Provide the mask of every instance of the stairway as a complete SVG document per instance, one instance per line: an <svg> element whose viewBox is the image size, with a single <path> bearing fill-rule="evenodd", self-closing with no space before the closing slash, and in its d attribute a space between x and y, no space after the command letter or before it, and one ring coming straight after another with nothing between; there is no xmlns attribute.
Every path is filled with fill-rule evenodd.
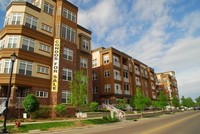
<svg viewBox="0 0 200 134"><path fill-rule="evenodd" d="M116 118L117 116L119 120L122 121L126 119L126 113L123 111L119 109L118 109L112 105L108 104L102 104L103 108L105 108L110 111L112 111L116 113Z"/></svg>

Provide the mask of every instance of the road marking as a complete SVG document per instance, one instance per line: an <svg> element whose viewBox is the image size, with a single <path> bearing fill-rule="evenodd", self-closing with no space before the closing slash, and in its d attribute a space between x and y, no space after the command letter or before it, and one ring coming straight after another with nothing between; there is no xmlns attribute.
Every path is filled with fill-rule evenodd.
<svg viewBox="0 0 200 134"><path fill-rule="evenodd" d="M154 129L152 129L148 131L143 133L144 134L148 134L162 129L168 127L179 123L183 121L194 117L199 115L200 113L199 113L192 115L188 117L178 120L168 124L164 125L161 126Z"/></svg>

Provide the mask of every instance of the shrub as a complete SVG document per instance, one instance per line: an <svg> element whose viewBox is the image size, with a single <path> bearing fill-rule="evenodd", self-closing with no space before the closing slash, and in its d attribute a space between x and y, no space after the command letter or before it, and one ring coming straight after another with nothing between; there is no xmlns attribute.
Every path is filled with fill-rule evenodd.
<svg viewBox="0 0 200 134"><path fill-rule="evenodd" d="M119 119L115 117L113 118L110 116L103 116L103 120L110 122L115 122L119 121Z"/></svg>
<svg viewBox="0 0 200 134"><path fill-rule="evenodd" d="M35 119L40 118L49 118L51 113L51 108L39 108L39 109L32 113L31 116L31 117Z"/></svg>
<svg viewBox="0 0 200 134"><path fill-rule="evenodd" d="M64 117L65 113L66 115L67 108L66 110L66 105L64 104L59 104L55 106L54 109L56 113L59 117Z"/></svg>
<svg viewBox="0 0 200 134"><path fill-rule="evenodd" d="M89 106L90 107L90 111L93 112L97 112L98 110L98 103L96 102L91 102Z"/></svg>
<svg viewBox="0 0 200 134"><path fill-rule="evenodd" d="M118 99L117 102L117 108L123 110L125 110L126 106L126 100L122 99Z"/></svg>
<svg viewBox="0 0 200 134"><path fill-rule="evenodd" d="M33 94L28 94L30 95L27 95L22 103L23 106L26 112L31 112L29 113L36 111L38 108L39 110L39 102Z"/></svg>

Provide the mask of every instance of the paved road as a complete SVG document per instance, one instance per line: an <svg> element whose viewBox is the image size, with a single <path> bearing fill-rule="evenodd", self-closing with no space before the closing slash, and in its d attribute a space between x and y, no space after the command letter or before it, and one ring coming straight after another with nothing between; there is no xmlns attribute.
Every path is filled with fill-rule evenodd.
<svg viewBox="0 0 200 134"><path fill-rule="evenodd" d="M60 134L64 133L69 134L170 134L200 134L200 111L190 111L188 112L179 113L167 115L162 115L161 117L147 118L141 119L137 121L127 121L111 124L92 126L85 127L61 130L54 131L45 133Z"/></svg>

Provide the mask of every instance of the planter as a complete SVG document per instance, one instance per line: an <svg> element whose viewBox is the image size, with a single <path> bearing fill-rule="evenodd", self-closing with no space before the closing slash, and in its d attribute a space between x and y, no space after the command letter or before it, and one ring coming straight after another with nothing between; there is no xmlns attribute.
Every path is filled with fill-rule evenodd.
<svg viewBox="0 0 200 134"><path fill-rule="evenodd" d="M16 128L20 127L21 124L20 121L16 121L15 123L15 127L18 127Z"/></svg>

